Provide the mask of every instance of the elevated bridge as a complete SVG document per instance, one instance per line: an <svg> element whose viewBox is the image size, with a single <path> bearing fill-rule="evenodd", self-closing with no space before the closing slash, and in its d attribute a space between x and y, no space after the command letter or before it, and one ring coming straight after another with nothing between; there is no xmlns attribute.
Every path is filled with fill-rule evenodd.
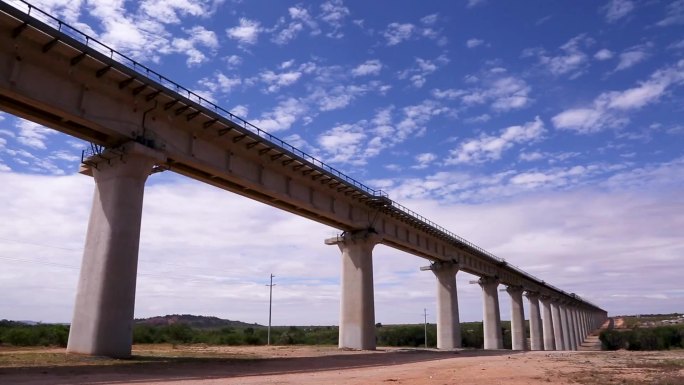
<svg viewBox="0 0 684 385"><path fill-rule="evenodd" d="M512 300L513 349L526 349L522 293L530 300L531 349L575 349L585 335L605 321L606 311L578 296L564 291L520 269L390 199L384 192L371 188L216 105L175 82L21 0L0 2L0 109L92 143L92 149L82 158L82 172L95 178L95 196L89 224L68 348L72 352L117 356L130 356L140 224L145 181L154 171L168 170L342 230L340 235L324 242L339 246L342 256L340 334L340 348L375 349L372 261L372 247L380 243L431 261L427 269L436 275L438 302L438 348L447 349L461 347L455 274L460 270L479 276L484 298L485 349L502 349L498 287L505 284Z"/></svg>

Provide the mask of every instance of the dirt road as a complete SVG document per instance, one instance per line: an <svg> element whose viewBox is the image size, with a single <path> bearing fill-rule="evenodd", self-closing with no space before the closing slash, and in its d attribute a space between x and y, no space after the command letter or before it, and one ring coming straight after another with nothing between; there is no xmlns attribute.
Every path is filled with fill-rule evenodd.
<svg viewBox="0 0 684 385"><path fill-rule="evenodd" d="M526 352L467 350L453 352L413 349L380 349L374 352L341 351L333 347L220 347L186 346L176 347L155 345L134 347L135 358L128 360L117 360L67 355L61 349L0 349L0 384L165 384L295 384L299 385L320 384L360 385L377 384L440 384L525 384L684 384L684 351L652 352Z"/></svg>

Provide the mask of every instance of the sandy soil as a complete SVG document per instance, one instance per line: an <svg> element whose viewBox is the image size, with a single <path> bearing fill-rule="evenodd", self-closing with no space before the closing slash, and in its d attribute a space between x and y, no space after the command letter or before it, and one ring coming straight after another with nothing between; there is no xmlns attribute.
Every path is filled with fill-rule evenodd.
<svg viewBox="0 0 684 385"><path fill-rule="evenodd" d="M60 349L16 349L0 348L0 384L160 384L164 383L185 384L295 384L299 385L320 384L414 384L418 385L437 384L525 384L684 384L684 351L648 352L611 352L589 351L567 352L526 352L467 350L452 352L418 349L380 349L374 352L342 351L332 347L228 347L142 345L134 347L134 359L120 360L67 355Z"/></svg>

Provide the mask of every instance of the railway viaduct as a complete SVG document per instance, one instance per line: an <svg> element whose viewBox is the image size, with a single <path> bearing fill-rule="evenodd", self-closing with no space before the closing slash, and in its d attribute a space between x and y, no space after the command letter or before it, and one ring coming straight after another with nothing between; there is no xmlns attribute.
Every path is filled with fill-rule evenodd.
<svg viewBox="0 0 684 385"><path fill-rule="evenodd" d="M530 348L534 350L572 350L607 318L605 310L527 273L388 198L382 191L374 190L236 116L22 0L0 1L0 109L92 143L91 151L82 159L81 172L94 177L95 189L67 350L78 353L124 357L131 354L132 330L143 195L146 179L156 171L168 170L339 229L342 233L324 243L338 247L341 253L341 299L339 347L357 349L375 349L375 331L372 256L374 246L380 243L430 261L428 268L436 278L438 349L453 349L461 346L456 280L459 270L478 276L483 295L484 349L503 349L499 303L499 285L504 285L511 300L512 349L527 349L523 295L529 300Z"/></svg>

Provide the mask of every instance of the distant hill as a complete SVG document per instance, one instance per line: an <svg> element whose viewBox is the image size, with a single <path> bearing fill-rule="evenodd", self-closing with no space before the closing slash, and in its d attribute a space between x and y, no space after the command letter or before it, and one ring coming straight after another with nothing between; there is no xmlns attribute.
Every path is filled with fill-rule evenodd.
<svg viewBox="0 0 684 385"><path fill-rule="evenodd" d="M200 316L184 314L180 315L175 314L141 319L135 319L135 324L143 324L155 326L166 326L174 324L185 324L198 329L215 329L225 327L262 327L262 325L245 323L245 322L229 320L211 316Z"/></svg>

